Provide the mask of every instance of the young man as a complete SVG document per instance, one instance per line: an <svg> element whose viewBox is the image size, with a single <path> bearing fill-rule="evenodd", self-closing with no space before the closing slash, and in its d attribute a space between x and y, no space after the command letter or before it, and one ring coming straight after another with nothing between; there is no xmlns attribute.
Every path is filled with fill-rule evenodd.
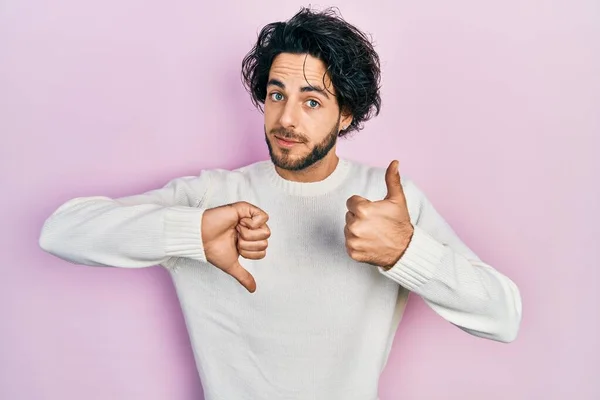
<svg viewBox="0 0 600 400"><path fill-rule="evenodd" d="M456 235L413 182L401 181L396 160L385 171L337 158L336 139L362 127L362 123L379 112L379 58L365 35L330 11L318 13L303 9L289 21L269 24L261 31L256 45L243 61L243 78L255 104L264 111L264 131L271 159L235 170L204 170L199 176L176 179L163 188L135 196L116 199L104 197L75 198L65 203L46 220L39 243L44 250L71 262L84 265L141 268L159 264L168 269L177 288L207 400L226 399L313 399L376 400L380 377L409 292L417 293L441 317L472 335L503 342L515 340L521 320L521 301L518 289L511 280L478 258Z"/></svg>

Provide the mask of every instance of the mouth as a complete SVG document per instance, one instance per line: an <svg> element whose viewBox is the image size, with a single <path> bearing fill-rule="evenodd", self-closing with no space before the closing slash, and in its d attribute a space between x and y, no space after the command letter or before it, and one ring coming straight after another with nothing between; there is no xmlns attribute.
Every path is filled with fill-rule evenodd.
<svg viewBox="0 0 600 400"><path fill-rule="evenodd" d="M279 136L275 135L274 136L278 144L282 147L284 147L288 148L301 143L300 141L291 140L289 139L285 139Z"/></svg>

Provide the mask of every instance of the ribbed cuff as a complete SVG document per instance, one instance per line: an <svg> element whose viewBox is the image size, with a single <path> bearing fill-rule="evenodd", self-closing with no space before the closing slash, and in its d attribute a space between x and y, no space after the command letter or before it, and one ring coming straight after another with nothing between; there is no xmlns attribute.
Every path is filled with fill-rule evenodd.
<svg viewBox="0 0 600 400"><path fill-rule="evenodd" d="M181 207L176 206L174 207L169 207L164 217L165 243L165 251L167 256L179 257L183 257L205 262L206 260L202 239L202 217L205 210L200 208Z"/></svg>
<svg viewBox="0 0 600 400"><path fill-rule="evenodd" d="M413 236L409 245L400 260L391 268L387 271L380 267L379 270L382 274L397 282L404 287L412 291L416 289L430 280L441 265L446 250L445 246L440 243L419 227L415 225Z"/></svg>

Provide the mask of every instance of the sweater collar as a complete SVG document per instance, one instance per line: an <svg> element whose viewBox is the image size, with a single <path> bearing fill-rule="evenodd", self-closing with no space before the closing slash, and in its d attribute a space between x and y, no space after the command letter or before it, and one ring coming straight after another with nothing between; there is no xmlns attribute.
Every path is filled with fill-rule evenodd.
<svg viewBox="0 0 600 400"><path fill-rule="evenodd" d="M302 196L316 196L324 194L334 190L340 186L347 177L350 169L351 163L347 160L339 158L338 164L333 172L323 180L315 182L301 182L291 181L283 178L278 174L274 164L270 160L264 162L264 171L267 176L269 181L277 188L291 195Z"/></svg>

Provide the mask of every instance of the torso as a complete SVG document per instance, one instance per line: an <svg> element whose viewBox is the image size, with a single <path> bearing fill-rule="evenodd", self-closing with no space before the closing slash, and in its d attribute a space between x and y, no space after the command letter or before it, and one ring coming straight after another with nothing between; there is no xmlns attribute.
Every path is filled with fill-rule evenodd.
<svg viewBox="0 0 600 400"><path fill-rule="evenodd" d="M406 299L406 290L380 273L376 267L356 262L346 254L344 234L346 199L355 193L375 201L386 193L382 171L361 174L353 169L343 185L330 192L314 196L298 196L275 191L246 172L215 172L213 187L202 207L209 208L238 201L248 201L269 213L271 234L266 258L255 261L240 258L241 265L256 277L257 291L251 295L234 279L209 264L181 258L170 271L178 292L190 335L207 400L224 399L337 399L376 400L379 376L386 362L394 333ZM381 177L381 185L371 183Z"/></svg>

